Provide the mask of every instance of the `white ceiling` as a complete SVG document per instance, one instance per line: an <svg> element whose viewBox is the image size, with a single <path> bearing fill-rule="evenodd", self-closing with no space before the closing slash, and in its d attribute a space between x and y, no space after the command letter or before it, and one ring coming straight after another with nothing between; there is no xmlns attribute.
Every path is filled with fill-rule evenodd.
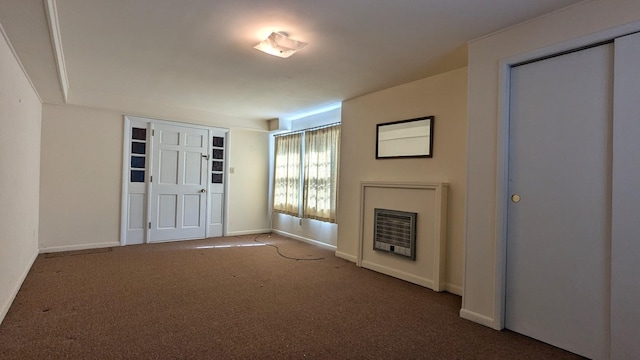
<svg viewBox="0 0 640 360"><path fill-rule="evenodd" d="M68 80L68 103L94 107L143 112L152 106L195 111L247 119L269 119L282 117L465 66L467 41L581 1L579 0L205 0L49 0L57 9L61 47ZM47 0L0 0L0 22L45 103L63 103L64 99L48 22ZM285 31L293 38L310 44L289 59L272 57L251 48L272 31Z"/></svg>

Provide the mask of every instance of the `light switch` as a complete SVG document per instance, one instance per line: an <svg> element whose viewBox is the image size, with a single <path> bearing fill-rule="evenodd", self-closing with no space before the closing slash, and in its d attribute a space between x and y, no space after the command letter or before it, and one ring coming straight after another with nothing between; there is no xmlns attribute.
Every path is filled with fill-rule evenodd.
<svg viewBox="0 0 640 360"><path fill-rule="evenodd" d="M232 174L236 173L235 172L235 168L234 167L230 167L229 169L229 173Z"/></svg>

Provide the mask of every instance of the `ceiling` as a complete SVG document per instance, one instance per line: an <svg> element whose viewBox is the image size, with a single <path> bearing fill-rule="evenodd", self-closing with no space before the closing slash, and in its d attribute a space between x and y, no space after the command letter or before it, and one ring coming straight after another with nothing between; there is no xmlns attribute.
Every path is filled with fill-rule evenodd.
<svg viewBox="0 0 640 360"><path fill-rule="evenodd" d="M396 0L108 0L0 0L0 22L44 103L64 103L142 113L151 108L197 111L229 118L261 120L285 117L467 65L466 42L473 39L575 3L581 0ZM289 59L275 58L252 48L272 31L285 31L292 38L310 44ZM58 26L50 26L48 20L57 18Z"/></svg>

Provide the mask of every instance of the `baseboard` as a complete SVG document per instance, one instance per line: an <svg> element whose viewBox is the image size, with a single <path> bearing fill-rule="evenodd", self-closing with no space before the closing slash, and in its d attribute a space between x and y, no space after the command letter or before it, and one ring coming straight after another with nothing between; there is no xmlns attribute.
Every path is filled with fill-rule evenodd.
<svg viewBox="0 0 640 360"><path fill-rule="evenodd" d="M120 242L97 243L72 245L48 247L39 248L39 253L50 253L68 251L82 250L102 248L109 247L117 247L121 246Z"/></svg>
<svg viewBox="0 0 640 360"><path fill-rule="evenodd" d="M271 232L271 229L257 229L255 230L235 231L231 232L227 232L224 236L232 236L251 235L269 233Z"/></svg>
<svg viewBox="0 0 640 360"><path fill-rule="evenodd" d="M0 324L2 323L20 289L27 276L35 261L38 255L38 251L36 250L29 261L22 274L20 275L19 280L12 290L9 297L5 302L0 309Z"/></svg>
<svg viewBox="0 0 640 360"><path fill-rule="evenodd" d="M501 330L495 326L495 322L493 318L488 317L465 309L460 309L460 317L477 323L497 330Z"/></svg>
<svg viewBox="0 0 640 360"><path fill-rule="evenodd" d="M295 239L296 240L315 245L331 250L335 251L337 249L336 246L319 241L293 234L279 230L273 229L272 232L280 235Z"/></svg>
<svg viewBox="0 0 640 360"><path fill-rule="evenodd" d="M353 255L346 253L338 251L336 251L335 254L338 257L354 263L357 263L357 257Z"/></svg>
<svg viewBox="0 0 640 360"><path fill-rule="evenodd" d="M382 273L403 280L432 289L434 289L435 285L433 280L411 274L394 269L367 261L362 261L362 267Z"/></svg>
<svg viewBox="0 0 640 360"><path fill-rule="evenodd" d="M463 291L462 287L455 285L447 283L445 283L445 287L444 290L450 293L461 296L463 295Z"/></svg>

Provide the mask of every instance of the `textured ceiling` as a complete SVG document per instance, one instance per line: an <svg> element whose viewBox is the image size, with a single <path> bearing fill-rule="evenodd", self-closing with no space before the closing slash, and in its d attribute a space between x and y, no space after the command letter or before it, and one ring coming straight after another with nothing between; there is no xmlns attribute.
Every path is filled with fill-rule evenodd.
<svg viewBox="0 0 640 360"><path fill-rule="evenodd" d="M574 0L397 0L232 0L0 0L0 22L45 103L61 103L65 101L58 71L46 5L57 17L61 52L68 81L67 103L113 109L137 111L157 107L198 111L245 119L268 119L288 116L298 112L351 98L466 65L466 41L578 2ZM251 48L272 31L285 31L294 39L309 42L308 46L288 60L272 57Z"/></svg>

